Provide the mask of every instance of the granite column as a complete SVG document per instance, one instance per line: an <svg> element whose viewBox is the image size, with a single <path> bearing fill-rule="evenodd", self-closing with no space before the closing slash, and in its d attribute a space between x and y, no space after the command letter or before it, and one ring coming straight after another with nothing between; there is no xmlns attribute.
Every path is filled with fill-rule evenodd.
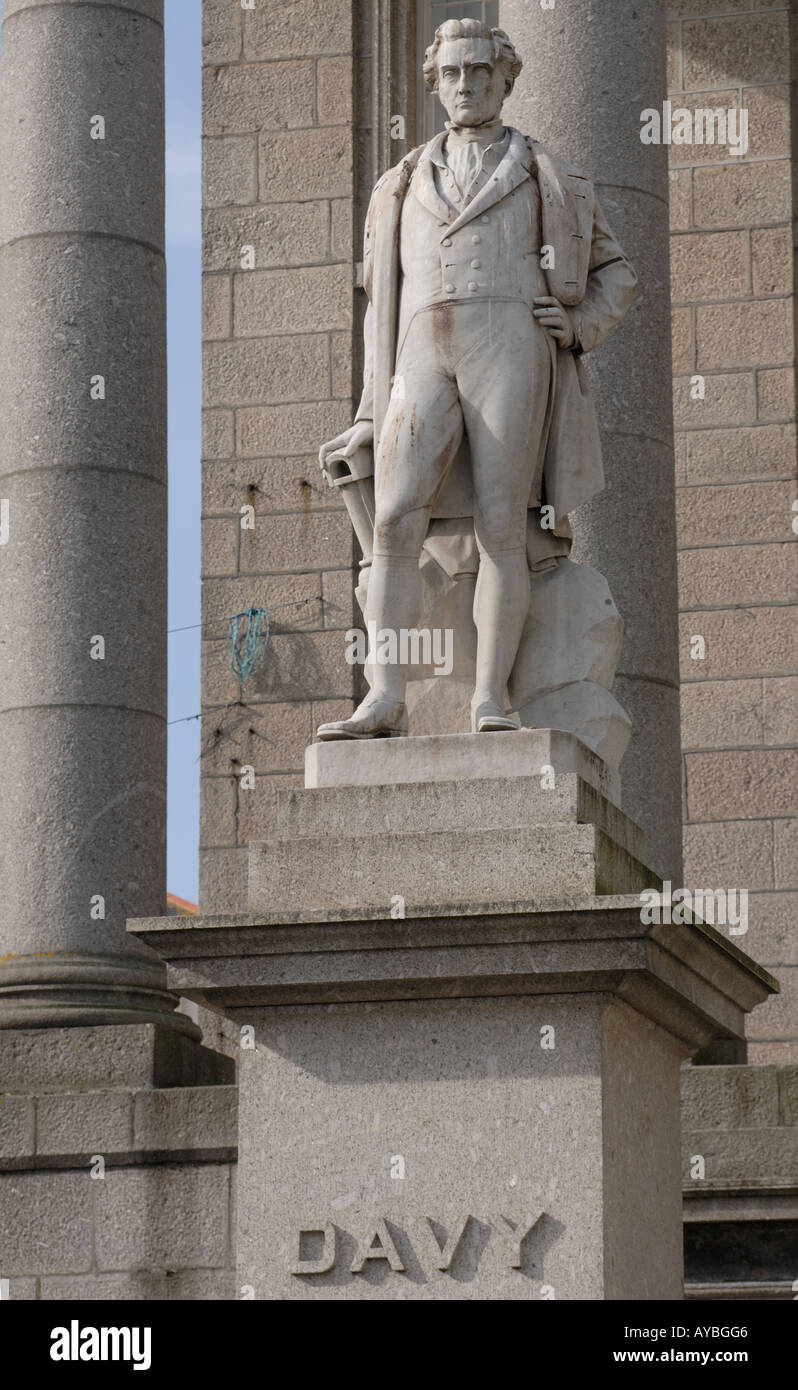
<svg viewBox="0 0 798 1390"><path fill-rule="evenodd" d="M681 811L676 552L671 383L668 176L666 147L641 143L641 112L648 107L661 111L666 92L664 5L658 0L591 0L575 5L556 3L548 9L530 0L500 0L500 20L526 63L505 111L506 119L593 178L608 221L639 276L640 296L621 327L587 363L598 399L607 483L604 493L573 515L574 558L595 566L606 578L627 628L614 691L633 720L633 739L622 766L623 810L644 828L649 865L677 883L681 875Z"/></svg>
<svg viewBox="0 0 798 1390"><path fill-rule="evenodd" d="M197 1037L197 1029L175 1009L159 960L124 934L126 918L163 910L165 897L166 504L163 39L163 0L105 0L98 4L4 0L0 113L0 487L4 516L0 564L0 1028L157 1022Z"/></svg>

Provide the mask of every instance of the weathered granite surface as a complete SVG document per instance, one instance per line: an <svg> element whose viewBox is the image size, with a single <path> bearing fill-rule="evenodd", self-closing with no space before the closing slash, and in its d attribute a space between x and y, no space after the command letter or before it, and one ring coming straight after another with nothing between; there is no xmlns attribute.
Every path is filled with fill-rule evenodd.
<svg viewBox="0 0 798 1390"><path fill-rule="evenodd" d="M373 910L138 921L129 926L169 961L172 986L201 1003L221 1008L242 1027L238 1278L258 1299L681 1298L681 1207L678 1132L680 1062L712 1035L740 1036L746 1011L766 996L773 982L710 927L641 925L638 897L590 897L559 911L483 903L419 908L402 921Z"/></svg>

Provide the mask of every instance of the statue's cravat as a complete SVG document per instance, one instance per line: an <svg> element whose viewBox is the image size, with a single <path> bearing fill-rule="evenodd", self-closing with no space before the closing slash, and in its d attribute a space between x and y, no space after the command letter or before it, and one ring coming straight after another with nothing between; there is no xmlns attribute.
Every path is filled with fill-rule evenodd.
<svg viewBox="0 0 798 1390"><path fill-rule="evenodd" d="M481 170L482 162L482 150L476 141L459 141L447 150L448 162L464 203L466 201L471 186Z"/></svg>
<svg viewBox="0 0 798 1390"><path fill-rule="evenodd" d="M500 161L506 142L506 133L499 121L488 127L465 129L448 125L449 133L446 140L444 153L446 166L450 176L448 193L449 199L461 208L466 206L478 190L481 173Z"/></svg>

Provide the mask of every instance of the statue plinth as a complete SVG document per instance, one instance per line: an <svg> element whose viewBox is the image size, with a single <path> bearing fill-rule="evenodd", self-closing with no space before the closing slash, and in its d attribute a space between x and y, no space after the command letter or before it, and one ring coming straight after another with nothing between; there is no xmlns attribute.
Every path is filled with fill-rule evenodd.
<svg viewBox="0 0 798 1390"><path fill-rule="evenodd" d="M251 849L251 912L245 916L137 921L130 928L168 961L171 988L232 1017L241 1025L238 1281L260 1299L680 1299L682 1266L679 1064L714 1036L743 1037L744 1014L769 994L774 982L728 940L703 925L644 926L637 886L645 870L641 834L599 787L600 762L574 739L546 730L519 733L333 745L308 751L308 780L325 784L280 794L272 839Z"/></svg>
<svg viewBox="0 0 798 1390"><path fill-rule="evenodd" d="M317 743L307 747L305 755L305 789L374 785L395 786L423 782L478 781L520 777L543 779L544 768L551 768L556 774L575 773L614 804L620 806L620 777L597 755L573 735L555 728L540 728L479 735L447 734L409 738Z"/></svg>
<svg viewBox="0 0 798 1390"><path fill-rule="evenodd" d="M287 790L277 796L275 821L267 841L249 845L249 907L265 911L370 907L404 912L403 904L552 902L598 894L638 892L659 882L644 865L642 833L617 808L617 776L573 736L554 730L519 730L514 732L341 742L314 745L306 751L306 790Z"/></svg>

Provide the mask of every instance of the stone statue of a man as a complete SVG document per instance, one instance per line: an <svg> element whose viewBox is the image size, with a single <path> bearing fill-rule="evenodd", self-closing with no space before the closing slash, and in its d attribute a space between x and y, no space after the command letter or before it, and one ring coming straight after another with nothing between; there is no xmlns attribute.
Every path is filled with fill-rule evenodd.
<svg viewBox="0 0 798 1390"><path fill-rule="evenodd" d="M425 58L424 77L449 114L447 129L382 176L371 197L365 233L364 282L369 301L366 317L364 389L353 427L321 448L322 469L334 453L350 458L366 445L374 448L374 532L366 608L369 632L413 630L420 619L419 560L432 517L459 512L437 510L464 445L469 458L473 522L479 558L473 610L477 639L472 725L474 733L517 727L506 711L506 691L530 603L528 509L545 507L568 536L567 512L603 488L603 475L596 417L579 357L594 348L621 319L636 295L636 275L613 238L589 179L501 121L501 109L523 64L506 34L474 20L450 20L439 28ZM389 737L407 732L406 671L400 664L373 665L372 689L350 718L320 726L319 739Z"/></svg>

